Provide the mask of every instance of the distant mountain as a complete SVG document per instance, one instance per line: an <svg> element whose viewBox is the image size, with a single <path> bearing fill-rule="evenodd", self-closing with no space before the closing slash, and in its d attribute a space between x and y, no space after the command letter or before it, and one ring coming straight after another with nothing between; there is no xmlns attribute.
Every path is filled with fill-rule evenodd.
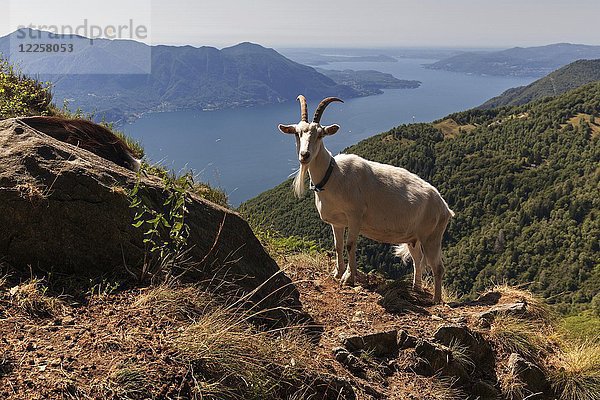
<svg viewBox="0 0 600 400"><path fill-rule="evenodd" d="M444 59L432 64L427 65L427 68L487 75L512 76L543 76L554 70L579 59L600 59L600 46L594 46L564 43L543 46L522 48L517 47L501 51L491 52L467 52Z"/></svg>
<svg viewBox="0 0 600 400"><path fill-rule="evenodd" d="M509 105L512 106L525 104L531 101L547 97L555 96L584 85L588 83L600 80L600 59L594 60L582 60L576 61L555 71L544 77L528 85L509 89L500 95L489 100L477 108L486 109Z"/></svg>
<svg viewBox="0 0 600 400"><path fill-rule="evenodd" d="M395 77L391 74L373 70L360 70L356 71L347 69L342 71L316 68L316 70L334 80L336 83L349 86L361 93L370 94L381 94L383 89L409 89L418 88L422 82L415 80L402 80Z"/></svg>
<svg viewBox="0 0 600 400"><path fill-rule="evenodd" d="M313 68L291 61L274 50L250 43L243 43L220 50L212 47L172 46L152 46L129 40L94 39L92 47L88 38L76 36L68 39L76 50L72 54L56 53L39 54L20 63L25 72L43 69L44 73L35 75L40 79L53 82L55 101L70 99L70 108L80 107L88 111L96 111L98 116L112 121L150 111L166 111L188 109L216 109L293 101L300 92L313 99L331 96L350 98L371 94L336 82ZM0 38L0 52L7 58L12 55L11 60L19 59L20 54L10 47L11 40L16 40L19 34L41 35L43 41L51 41L51 33L29 30L22 30ZM149 62L148 69L150 73L144 71L144 60Z"/></svg>
<svg viewBox="0 0 600 400"><path fill-rule="evenodd" d="M292 50L286 51L286 56L289 52L289 57L295 61L314 66L326 65L333 62L397 62L397 59L391 56L384 54L323 54L302 50L294 49ZM333 48L330 52L336 52Z"/></svg>

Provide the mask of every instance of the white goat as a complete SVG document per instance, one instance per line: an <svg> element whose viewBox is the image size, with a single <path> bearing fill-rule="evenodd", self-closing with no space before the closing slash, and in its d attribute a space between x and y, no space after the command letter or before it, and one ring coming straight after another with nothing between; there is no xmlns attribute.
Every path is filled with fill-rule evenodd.
<svg viewBox="0 0 600 400"><path fill-rule="evenodd" d="M301 105L301 121L297 124L277 126L281 132L295 135L300 168L294 182L294 190L299 197L305 193L304 177L308 171L311 181L311 189L315 191L315 203L321 219L332 226L336 253L336 266L332 274L344 284L354 285L357 273L356 258L356 245L359 234L380 242L402 245L397 247L397 254L406 260L411 255L414 265L413 288L421 290L423 269L427 264L431 267L434 278L434 302L441 302L442 279L444 272L441 248L443 234L450 219L454 214L436 189L421 178L405 169L369 161L352 154L341 154L333 157L325 147L322 139L326 136L335 134L339 129L339 125L321 126L320 121L323 112L330 103L343 100L332 97L324 99L317 108L312 122L308 122L308 114L305 96L299 95L298 99ZM346 245L348 253L348 269L344 262L344 238L346 227L348 231Z"/></svg>

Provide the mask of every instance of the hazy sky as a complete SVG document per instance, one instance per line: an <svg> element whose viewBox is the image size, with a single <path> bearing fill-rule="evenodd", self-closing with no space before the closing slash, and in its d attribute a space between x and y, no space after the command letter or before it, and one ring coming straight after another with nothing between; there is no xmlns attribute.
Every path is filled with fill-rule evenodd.
<svg viewBox="0 0 600 400"><path fill-rule="evenodd" d="M0 0L9 11L0 16L0 34L10 33L17 25L70 24L76 26L86 19L98 25L125 23L130 17L149 26L151 35L148 41L154 44L187 44L223 47L243 41L250 41L273 47L316 47L320 46L355 47L379 46L384 47L503 47L539 45L560 42L584 43L600 45L600 0L492 0L317 0L298 1L278 0L105 0L100 1L46 0Z"/></svg>

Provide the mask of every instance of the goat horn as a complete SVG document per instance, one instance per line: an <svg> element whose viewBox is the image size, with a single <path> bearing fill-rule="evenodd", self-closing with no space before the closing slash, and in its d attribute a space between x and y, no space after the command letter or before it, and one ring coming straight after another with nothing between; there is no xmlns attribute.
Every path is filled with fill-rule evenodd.
<svg viewBox="0 0 600 400"><path fill-rule="evenodd" d="M300 103L301 107L301 121L308 122L308 111L306 98L302 95L298 95L297 99Z"/></svg>
<svg viewBox="0 0 600 400"><path fill-rule="evenodd" d="M323 99L318 106L316 110L314 115L313 122L320 123L321 118L324 111L327 106L332 102L343 102L344 101L336 97L329 97L324 99Z"/></svg>

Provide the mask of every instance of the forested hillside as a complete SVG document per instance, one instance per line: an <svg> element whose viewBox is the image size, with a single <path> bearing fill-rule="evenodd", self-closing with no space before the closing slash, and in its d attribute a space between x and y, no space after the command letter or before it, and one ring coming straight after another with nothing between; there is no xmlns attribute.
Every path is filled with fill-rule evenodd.
<svg viewBox="0 0 600 400"><path fill-rule="evenodd" d="M506 107L490 110L472 110L453 114L435 123L403 125L363 141L345 150L373 160L405 167L433 183L440 191L456 214L448 229L444 244L447 270L445 285L463 294L473 293L494 282L523 284L566 309L578 309L592 300L600 287L600 223L598 214L600 209L600 83L593 83L559 96L518 107ZM326 248L331 248L330 227L319 220L312 194L301 200L294 199L289 180L243 204L240 209L246 216L286 235L294 235L317 241ZM378 268L398 275L409 270L393 258L389 246L363 240L360 246L360 264L366 269Z"/></svg>
<svg viewBox="0 0 600 400"><path fill-rule="evenodd" d="M526 86L518 87L509 89L500 95L489 100L482 104L479 108L485 109L503 106L511 106L520 105L546 97L551 97L561 94L579 87L585 84L600 80L600 59L595 60L579 60L561 68L538 80Z"/></svg>

